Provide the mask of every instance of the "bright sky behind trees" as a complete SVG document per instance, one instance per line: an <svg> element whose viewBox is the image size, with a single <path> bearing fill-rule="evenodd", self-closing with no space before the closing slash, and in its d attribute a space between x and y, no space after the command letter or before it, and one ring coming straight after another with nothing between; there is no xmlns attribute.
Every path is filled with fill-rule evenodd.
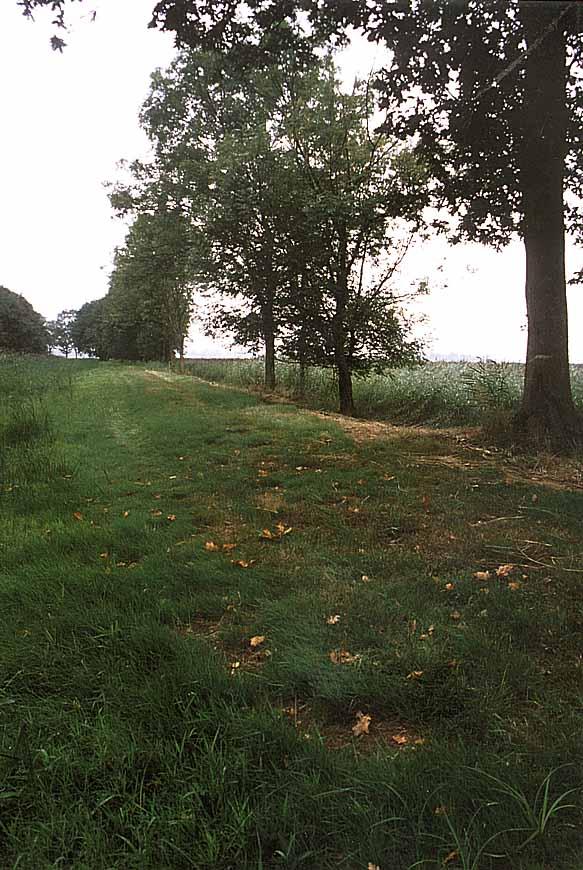
<svg viewBox="0 0 583 870"><path fill-rule="evenodd" d="M148 92L150 72L169 63L174 53L172 36L147 29L154 0L97 0L90 6L99 12L94 24L84 7L70 14L72 29L63 55L50 51L50 15L39 12L34 24L23 19L14 2L3 2L0 13L0 98L4 123L0 159L2 206L0 213L0 283L25 296L45 317L54 318L59 310L73 308L105 295L114 247L122 242L126 227L114 218L103 183L118 178L117 160L147 155L148 142L138 125L138 111ZM422 332L432 340L427 349L434 354L454 354L523 360L525 347L524 260L522 246L517 242L501 253L472 244L449 248L441 238L419 246L409 257L401 280L427 279L434 291L420 301L417 308L428 316ZM571 362L583 362L583 288L571 288L569 296ZM343 55L342 69L348 83L357 71L365 76L374 62L374 47L359 41ZM225 352L219 345L195 333L188 352L215 355ZM568 275L583 266L582 252L568 248Z"/></svg>

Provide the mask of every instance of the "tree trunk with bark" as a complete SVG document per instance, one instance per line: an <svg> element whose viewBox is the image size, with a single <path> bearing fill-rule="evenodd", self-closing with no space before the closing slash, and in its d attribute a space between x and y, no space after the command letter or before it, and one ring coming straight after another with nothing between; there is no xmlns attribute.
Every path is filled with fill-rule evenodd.
<svg viewBox="0 0 583 870"><path fill-rule="evenodd" d="M348 271L346 263L347 245L345 237L341 234L339 250L339 259L334 291L336 306L332 322L332 331L334 346L334 359L338 379L339 401L339 409L341 414L353 417L355 412L354 405L352 383L352 375L347 350L347 338L345 321L346 317L346 308L349 294L348 279Z"/></svg>
<svg viewBox="0 0 583 870"><path fill-rule="evenodd" d="M520 428L538 443L548 442L555 447L572 442L581 436L581 427L572 399L568 358L568 336L565 267L565 235L563 194L565 165L566 110L566 55L564 34L559 26L546 35L540 46L527 57L526 70L521 163L521 186L524 216L523 235L526 253L526 299L528 323L528 340L523 402L517 421ZM522 13L529 47L548 28L556 14L551 4L525 4Z"/></svg>
<svg viewBox="0 0 583 870"><path fill-rule="evenodd" d="M273 303L269 302L264 305L262 314L263 334L265 350L264 384L266 389L270 390L274 390L276 385L275 368L275 335L273 309Z"/></svg>

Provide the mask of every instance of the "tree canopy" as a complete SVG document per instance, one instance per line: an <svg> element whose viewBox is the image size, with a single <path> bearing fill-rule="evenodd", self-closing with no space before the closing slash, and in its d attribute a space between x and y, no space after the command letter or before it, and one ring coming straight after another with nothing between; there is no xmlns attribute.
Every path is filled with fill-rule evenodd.
<svg viewBox="0 0 583 870"><path fill-rule="evenodd" d="M23 296L4 287L0 286L0 351L5 351L23 353L45 353L48 345L48 336L44 319Z"/></svg>

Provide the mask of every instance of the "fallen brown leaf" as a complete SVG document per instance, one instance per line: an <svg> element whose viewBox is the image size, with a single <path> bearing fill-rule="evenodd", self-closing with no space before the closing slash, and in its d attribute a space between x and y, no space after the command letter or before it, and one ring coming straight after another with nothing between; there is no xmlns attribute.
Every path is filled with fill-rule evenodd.
<svg viewBox="0 0 583 870"><path fill-rule="evenodd" d="M480 581L486 581L490 580L492 575L489 571L479 571L474 573L474 578Z"/></svg>
<svg viewBox="0 0 583 870"><path fill-rule="evenodd" d="M450 591L451 591L455 588L455 584L451 582L448 582L445 586L445 590Z"/></svg>
<svg viewBox="0 0 583 870"><path fill-rule="evenodd" d="M284 523L280 521L276 525L276 529L277 529L280 536L283 536L288 534L292 532L292 527L286 527Z"/></svg>
<svg viewBox="0 0 583 870"><path fill-rule="evenodd" d="M169 514L167 517L168 521L174 522L177 518L176 515L172 514Z"/></svg>
<svg viewBox="0 0 583 870"><path fill-rule="evenodd" d="M329 625L334 625L338 624L341 618L340 614L335 614L330 616L326 619L326 623Z"/></svg>
<svg viewBox="0 0 583 870"><path fill-rule="evenodd" d="M443 863L444 866L448 864L452 863L458 860L459 856L459 850L453 850L444 858Z"/></svg>
<svg viewBox="0 0 583 870"><path fill-rule="evenodd" d="M411 680L416 680L420 679L423 675L424 672L421 670L416 670L411 672L407 675L406 679Z"/></svg>
<svg viewBox="0 0 583 870"><path fill-rule="evenodd" d="M251 568L256 562L255 558L250 560L232 560L232 564L243 569Z"/></svg>
<svg viewBox="0 0 583 870"><path fill-rule="evenodd" d="M123 517L125 518L129 517L129 510L128 512L127 510L122 513Z"/></svg>
<svg viewBox="0 0 583 870"><path fill-rule="evenodd" d="M398 745L404 745L408 743L409 741L407 736L403 734L396 734L391 737L392 741Z"/></svg>
<svg viewBox="0 0 583 870"><path fill-rule="evenodd" d="M258 635L252 637L249 642L250 648L255 648L259 646L265 642L266 636L262 635Z"/></svg>
<svg viewBox="0 0 583 870"><path fill-rule="evenodd" d="M508 587L511 591L515 591L519 589L521 585L520 582L514 581L515 582L510 582L508 583Z"/></svg>
<svg viewBox="0 0 583 870"><path fill-rule="evenodd" d="M506 577L513 571L516 566L513 564L503 564L498 567L495 572L497 577L501 578Z"/></svg>
<svg viewBox="0 0 583 870"><path fill-rule="evenodd" d="M81 512L77 511L76 511L73 513L73 517L78 521L82 521L83 519L83 515Z"/></svg>
<svg viewBox="0 0 583 870"><path fill-rule="evenodd" d="M219 545L218 545L212 541L207 541L204 546L205 550L209 551L210 552L215 552L219 550L221 550L220 549Z"/></svg>
<svg viewBox="0 0 583 870"><path fill-rule="evenodd" d="M462 615L458 610L454 610L451 615L452 619L457 621L461 619Z"/></svg>
<svg viewBox="0 0 583 870"><path fill-rule="evenodd" d="M369 733L369 729L372 717L359 711L356 714L357 723L352 727L352 732L355 737L360 737Z"/></svg>
<svg viewBox="0 0 583 870"><path fill-rule="evenodd" d="M226 543L222 544L222 550L225 551L231 551L235 549L238 545L235 543Z"/></svg>
<svg viewBox="0 0 583 870"><path fill-rule="evenodd" d="M330 660L335 664L348 664L353 663L359 660L360 656L352 654L346 650L335 650L329 653Z"/></svg>

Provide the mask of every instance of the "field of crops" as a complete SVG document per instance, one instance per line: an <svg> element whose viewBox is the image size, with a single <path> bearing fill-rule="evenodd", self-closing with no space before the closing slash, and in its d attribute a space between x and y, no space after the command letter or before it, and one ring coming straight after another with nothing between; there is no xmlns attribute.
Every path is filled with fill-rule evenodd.
<svg viewBox="0 0 583 870"><path fill-rule="evenodd" d="M476 362L429 362L420 366L354 379L354 390L358 416L414 425L427 424L438 426L469 425L483 422L485 413L493 416L517 408L521 395L524 366L516 363ZM278 391L310 407L326 410L336 410L337 389L333 371L313 367L307 371L304 396L299 396L299 372L297 364L281 363L277 366ZM261 388L263 375L262 359L192 359L188 361L189 373L206 380L248 388ZM583 409L583 366L571 366L573 390L576 404Z"/></svg>

